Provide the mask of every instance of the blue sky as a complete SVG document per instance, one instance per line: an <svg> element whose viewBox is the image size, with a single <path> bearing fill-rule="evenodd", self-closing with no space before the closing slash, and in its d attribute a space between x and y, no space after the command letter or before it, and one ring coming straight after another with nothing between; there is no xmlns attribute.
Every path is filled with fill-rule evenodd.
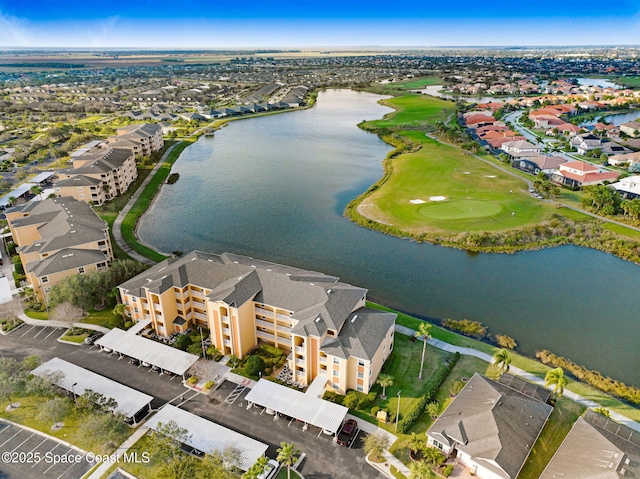
<svg viewBox="0 0 640 479"><path fill-rule="evenodd" d="M0 0L0 47L134 47L211 48L244 47L381 46L586 45L640 44L640 3L636 0L561 2L525 2L521 0L459 1L407 0L398 2L370 0L330 0L319 3L287 0L271 1L149 0Z"/></svg>

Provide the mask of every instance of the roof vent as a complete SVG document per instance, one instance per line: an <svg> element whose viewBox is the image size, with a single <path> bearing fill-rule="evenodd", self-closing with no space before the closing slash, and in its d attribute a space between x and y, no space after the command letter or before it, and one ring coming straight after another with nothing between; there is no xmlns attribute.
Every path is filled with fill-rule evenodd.
<svg viewBox="0 0 640 479"><path fill-rule="evenodd" d="M197 257L195 257L190 260L193 261L197 259Z"/></svg>
<svg viewBox="0 0 640 479"><path fill-rule="evenodd" d="M322 317L317 317L315 320L316 323L320 322L321 318Z"/></svg>
<svg viewBox="0 0 640 479"><path fill-rule="evenodd" d="M328 289L327 292L329 294L333 291L330 289Z"/></svg>
<svg viewBox="0 0 640 479"><path fill-rule="evenodd" d="M312 286L315 286L315 283L308 283Z"/></svg>
<svg viewBox="0 0 640 479"><path fill-rule="evenodd" d="M351 323L354 323L357 318L357 315L353 315L355 316L351 319Z"/></svg>
<svg viewBox="0 0 640 479"><path fill-rule="evenodd" d="M76 233L76 230L72 230L72 231L69 232L71 233Z"/></svg>
<svg viewBox="0 0 640 479"><path fill-rule="evenodd" d="M234 264L239 264L238 261L233 261Z"/></svg>
<svg viewBox="0 0 640 479"><path fill-rule="evenodd" d="M287 276L292 276L292 274L290 273L286 273Z"/></svg>
<svg viewBox="0 0 640 479"><path fill-rule="evenodd" d="M251 265L252 268L256 268L256 266L255 265Z"/></svg>

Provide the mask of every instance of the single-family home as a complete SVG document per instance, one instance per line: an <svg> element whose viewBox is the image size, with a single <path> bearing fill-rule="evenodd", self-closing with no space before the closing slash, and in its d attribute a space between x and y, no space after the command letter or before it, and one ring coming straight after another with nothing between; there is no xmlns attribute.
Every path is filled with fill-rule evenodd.
<svg viewBox="0 0 640 479"><path fill-rule="evenodd" d="M579 417L543 472L539 479L624 479L640 477L640 432L590 410L583 417Z"/></svg>
<svg viewBox="0 0 640 479"><path fill-rule="evenodd" d="M541 172L550 175L556 172L561 164L565 163L569 161L562 157L556 156L537 156L533 157L513 159L512 166L528 173L535 175Z"/></svg>
<svg viewBox="0 0 640 479"><path fill-rule="evenodd" d="M620 131L633 138L640 137L640 122L634 121L628 122L620 125Z"/></svg>
<svg viewBox="0 0 640 479"><path fill-rule="evenodd" d="M553 174L551 180L563 185L575 188L615 181L621 175L617 172L603 169L594 165L580 161L571 161L560 165L558 171Z"/></svg>
<svg viewBox="0 0 640 479"><path fill-rule="evenodd" d="M618 154L614 155L608 158L608 163L616 166L626 164L630 165L636 162L640 162L640 152L632 152L634 153Z"/></svg>
<svg viewBox="0 0 640 479"><path fill-rule="evenodd" d="M640 176L636 175L623 178L618 182L614 183L613 182L610 186L616 189L620 193L623 198L627 199L631 199L640 198Z"/></svg>
<svg viewBox="0 0 640 479"><path fill-rule="evenodd" d="M427 431L428 445L440 449L446 456L453 457L461 464L467 467L472 474L481 479L515 479L522 468L547 420L553 408L537 398L535 394L527 395L501 382L495 381L475 373L443 413ZM527 390L537 390L537 386L529 384Z"/></svg>
<svg viewBox="0 0 640 479"><path fill-rule="evenodd" d="M588 152L602 147L602 143L601 139L589 133L584 133L586 134L581 134L574 137L570 140L570 145L576 148L577 152L582 155L584 155Z"/></svg>

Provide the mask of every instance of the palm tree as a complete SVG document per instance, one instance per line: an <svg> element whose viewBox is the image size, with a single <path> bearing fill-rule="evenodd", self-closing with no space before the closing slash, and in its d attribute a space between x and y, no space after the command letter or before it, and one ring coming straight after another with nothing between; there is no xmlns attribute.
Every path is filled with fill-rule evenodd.
<svg viewBox="0 0 640 479"><path fill-rule="evenodd" d="M11 195L8 199L8 202L10 206L14 206L17 201L16 197L12 196Z"/></svg>
<svg viewBox="0 0 640 479"><path fill-rule="evenodd" d="M291 468L296 462L297 458L300 454L300 450L295 449L295 443L290 443L283 442L279 445L281 446L277 451L278 455L276 460L287 466L287 475L288 479L291 479L290 472Z"/></svg>
<svg viewBox="0 0 640 479"><path fill-rule="evenodd" d="M42 192L43 191L41 187L37 185L35 185L30 188L30 192L40 199L41 199L40 196Z"/></svg>
<svg viewBox="0 0 640 479"><path fill-rule="evenodd" d="M431 465L425 461L419 461L411 463L409 467L410 471L410 479L430 479L434 477L433 473L431 469Z"/></svg>
<svg viewBox="0 0 640 479"><path fill-rule="evenodd" d="M493 358L494 360L494 365L499 368L501 374L509 371L511 359L507 350L503 348L494 354Z"/></svg>
<svg viewBox="0 0 640 479"><path fill-rule="evenodd" d="M392 376L388 374L380 374L378 378L377 382L383 389L382 395L382 399L386 399L386 387L392 386L394 382L393 380L393 376Z"/></svg>
<svg viewBox="0 0 640 479"><path fill-rule="evenodd" d="M262 456L242 475L242 479L257 479L264 471L269 461L268 457Z"/></svg>
<svg viewBox="0 0 640 479"><path fill-rule="evenodd" d="M423 337L423 347L421 364L420 366L419 379L422 379L423 369L425 357L426 348L427 340L431 338L430 334L430 330L432 326L431 324L422 321L419 325L418 329L415 334L416 338Z"/></svg>
<svg viewBox="0 0 640 479"><path fill-rule="evenodd" d="M560 397L564 393L564 388L568 382L561 367L558 367L547 372L545 378L545 387L553 386L553 393Z"/></svg>

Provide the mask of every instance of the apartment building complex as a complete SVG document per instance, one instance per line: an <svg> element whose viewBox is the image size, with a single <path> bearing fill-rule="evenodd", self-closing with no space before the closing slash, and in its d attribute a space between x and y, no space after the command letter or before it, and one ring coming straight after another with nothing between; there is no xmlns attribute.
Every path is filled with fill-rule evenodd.
<svg viewBox="0 0 640 479"><path fill-rule="evenodd" d="M62 279L73 274L82 274L94 270L108 268L109 262L113 260L113 253L107 224L97 216L88 204L70 197L52 198L37 202L30 202L17 206L6 211L6 217L29 283L40 301L47 300L50 288Z"/></svg>
<svg viewBox="0 0 640 479"><path fill-rule="evenodd" d="M102 204L125 192L138 175L134 155L131 149L104 147L94 147L73 159L73 168L59 172L60 181L55 184L55 196L60 197L72 197L78 200L97 205Z"/></svg>
<svg viewBox="0 0 640 479"><path fill-rule="evenodd" d="M148 156L152 153L162 149L164 142L162 136L162 129L160 125L146 123L127 126L117 129L117 136L110 137L108 140L110 146L114 148L125 148L131 150L136 157Z"/></svg>
<svg viewBox="0 0 640 479"><path fill-rule="evenodd" d="M337 277L226 253L218 255L195 251L178 260L168 259L119 286L121 298L134 321L149 320L158 334L165 336L199 326L209 330L213 344L225 354L233 354L241 358L260 343L267 343L287 351L294 381L307 385L319 375L324 375L333 390L343 393L348 389L368 392L375 383L383 364L393 349L395 314L365 308L366 290L339 282Z"/></svg>

